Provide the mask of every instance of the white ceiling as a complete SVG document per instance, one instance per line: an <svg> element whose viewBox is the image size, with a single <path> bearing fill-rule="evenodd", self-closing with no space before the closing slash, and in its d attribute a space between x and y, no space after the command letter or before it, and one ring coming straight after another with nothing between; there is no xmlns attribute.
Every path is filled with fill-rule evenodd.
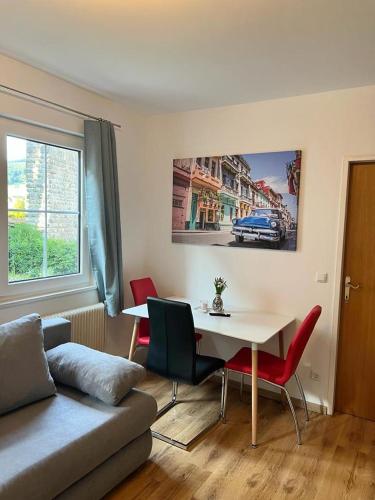
<svg viewBox="0 0 375 500"><path fill-rule="evenodd" d="M177 111L226 105L366 85L375 83L375 0L0 0L0 52L11 56L115 99L134 104L150 112Z"/></svg>

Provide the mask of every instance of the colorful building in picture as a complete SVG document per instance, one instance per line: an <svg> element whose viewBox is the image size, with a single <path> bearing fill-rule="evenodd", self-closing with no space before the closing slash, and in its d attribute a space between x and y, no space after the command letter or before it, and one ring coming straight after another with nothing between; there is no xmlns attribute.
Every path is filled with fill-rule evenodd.
<svg viewBox="0 0 375 500"><path fill-rule="evenodd" d="M286 171L288 183L289 194L298 196L299 194L300 177L301 165L301 156L302 152L299 150L295 152L296 156L294 160L286 164Z"/></svg>
<svg viewBox="0 0 375 500"><path fill-rule="evenodd" d="M219 204L218 191L221 185L219 174L219 157L198 157L198 158L174 160L173 165L173 195L172 230L219 230Z"/></svg>
<svg viewBox="0 0 375 500"><path fill-rule="evenodd" d="M235 156L226 155L226 156L221 157L220 166L221 182L221 186L219 194L220 208L220 227L225 228L225 227L230 228L232 225L232 219L238 217L239 205L238 199L239 189L239 174L241 170L241 165L237 157Z"/></svg>
<svg viewBox="0 0 375 500"><path fill-rule="evenodd" d="M219 174L219 157L197 157L193 162L191 177L192 192L190 217L189 224L189 229L212 230L219 230L219 202L218 191L221 185Z"/></svg>
<svg viewBox="0 0 375 500"><path fill-rule="evenodd" d="M239 175L239 206L238 217L240 218L245 217L249 215L254 205L254 184L250 176L250 166L243 158L239 156L238 158L240 162L241 168Z"/></svg>
<svg viewBox="0 0 375 500"><path fill-rule="evenodd" d="M254 184L254 207L259 208L271 208L271 202L266 193L257 183L258 182L257 180Z"/></svg>
<svg viewBox="0 0 375 500"><path fill-rule="evenodd" d="M275 208L279 207L280 203L279 198L280 195L273 190L264 180L256 180L255 183L258 189L265 195L266 203L267 208Z"/></svg>
<svg viewBox="0 0 375 500"><path fill-rule="evenodd" d="M231 230L234 219L249 216L253 208L279 208L282 212L288 228L293 225L291 215L283 201L283 196L268 185L264 179L259 179L254 182L251 178L251 167L241 155L224 155L226 156L202 157L173 160L173 196L172 229L176 231L184 231ZM288 169L294 168L294 175L298 169L298 158L295 165L287 165Z"/></svg>
<svg viewBox="0 0 375 500"><path fill-rule="evenodd" d="M179 160L174 160L173 165L173 196L172 225L172 230L182 230L186 229L186 222L189 218L191 206L191 174L193 162L193 159L183 159Z"/></svg>

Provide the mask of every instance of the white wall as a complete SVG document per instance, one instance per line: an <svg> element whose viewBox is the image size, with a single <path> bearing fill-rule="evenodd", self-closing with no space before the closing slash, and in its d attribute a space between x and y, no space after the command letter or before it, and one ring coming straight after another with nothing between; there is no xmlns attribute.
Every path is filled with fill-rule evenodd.
<svg viewBox="0 0 375 500"><path fill-rule="evenodd" d="M0 55L0 67L1 83L83 111L121 124L121 130L116 129L123 239L125 282L143 272L143 244L137 235L142 234L142 220L137 220L137 224L133 223L136 218L142 190L142 175L139 154L141 150L144 117L119 104L39 70L4 56ZM0 93L0 113L6 113L75 132L83 133L83 119ZM90 304L97 302L96 292L91 291L84 294L80 293L69 295L63 298L52 298L15 306L0 309L0 323L13 319L23 314L36 311L43 315ZM112 352L127 353L130 334L130 324L122 316L110 322L110 333L108 338L107 349ZM126 303L131 305L130 290L126 285ZM7 234L1 234L0 238L6 238Z"/></svg>
<svg viewBox="0 0 375 500"><path fill-rule="evenodd" d="M339 216L340 179L345 156L375 156L375 87L362 88L206 110L156 116L149 119L145 154L146 174L143 182L147 184L148 196L144 200L144 214L147 224L147 243L146 270L155 280L162 294L179 294L198 298L213 298L212 281L217 274L228 280L229 286L223 297L225 302L292 315L301 320L314 304L323 305L323 314L305 352L299 371L310 402L328 404L328 376L332 353L334 288ZM283 252L257 249L225 248L171 244L172 158L279 151L298 149L303 150L298 243L298 252ZM205 350L229 358L240 346L234 342L209 338L205 335ZM329 273L328 284L315 283L314 278L316 271ZM321 381L312 381L309 368L309 364L319 375ZM291 328L287 333L287 346L292 332ZM267 347L271 350L277 348L274 342Z"/></svg>

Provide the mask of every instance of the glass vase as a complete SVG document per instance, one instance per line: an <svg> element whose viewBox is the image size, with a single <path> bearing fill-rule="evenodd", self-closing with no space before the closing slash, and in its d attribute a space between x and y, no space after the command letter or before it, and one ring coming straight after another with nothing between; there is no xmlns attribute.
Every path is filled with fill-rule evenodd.
<svg viewBox="0 0 375 500"><path fill-rule="evenodd" d="M222 312L224 311L223 302L220 294L216 293L215 297L212 304L212 308L214 312Z"/></svg>

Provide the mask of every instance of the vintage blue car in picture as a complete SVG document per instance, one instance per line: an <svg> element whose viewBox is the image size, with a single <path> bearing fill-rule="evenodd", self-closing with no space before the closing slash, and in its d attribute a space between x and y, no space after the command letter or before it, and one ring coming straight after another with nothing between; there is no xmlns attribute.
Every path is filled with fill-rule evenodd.
<svg viewBox="0 0 375 500"><path fill-rule="evenodd" d="M287 233L287 224L283 216L283 212L279 209L275 208L256 208L258 209L253 209L249 215L239 219L233 219L233 224L232 233L235 237L236 243L242 243L248 241L259 241L268 242L272 248L281 249L282 244L286 237Z"/></svg>

